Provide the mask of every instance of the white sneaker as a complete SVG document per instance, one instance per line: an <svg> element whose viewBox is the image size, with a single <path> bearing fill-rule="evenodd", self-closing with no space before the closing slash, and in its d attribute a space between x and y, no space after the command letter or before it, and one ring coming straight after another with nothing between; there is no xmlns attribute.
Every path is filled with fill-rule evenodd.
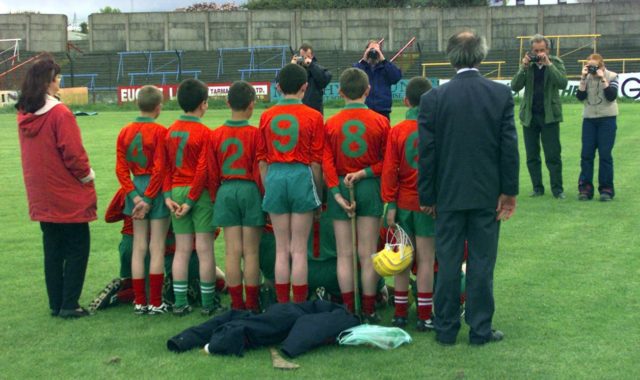
<svg viewBox="0 0 640 380"><path fill-rule="evenodd" d="M165 303L163 303L159 306L149 306L147 311L149 315L155 315L164 314L170 312L171 306Z"/></svg>
<svg viewBox="0 0 640 380"><path fill-rule="evenodd" d="M138 304L134 304L134 314L139 315L143 315L147 313L148 312L148 308L147 305Z"/></svg>

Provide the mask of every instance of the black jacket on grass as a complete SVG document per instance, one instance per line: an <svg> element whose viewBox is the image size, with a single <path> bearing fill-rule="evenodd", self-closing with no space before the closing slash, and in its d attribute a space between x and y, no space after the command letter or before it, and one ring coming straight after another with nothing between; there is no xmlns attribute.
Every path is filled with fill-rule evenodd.
<svg viewBox="0 0 640 380"><path fill-rule="evenodd" d="M208 349L211 354L243 356L245 350L265 346L281 344L281 350L290 357L295 357L322 345L334 343L340 332L359 324L358 319L346 311L343 306L324 301L309 301L301 304L275 304L268 308L265 313L256 315L246 311L230 311L214 318L200 325L192 327L171 338L167 343L167 348L174 352L182 352L195 348L201 348L208 344Z"/></svg>

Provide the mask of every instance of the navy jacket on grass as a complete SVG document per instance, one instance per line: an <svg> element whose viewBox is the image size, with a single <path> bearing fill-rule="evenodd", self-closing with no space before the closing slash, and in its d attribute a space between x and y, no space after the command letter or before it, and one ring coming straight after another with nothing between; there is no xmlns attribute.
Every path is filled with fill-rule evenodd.
<svg viewBox="0 0 640 380"><path fill-rule="evenodd" d="M358 319L346 311L343 306L324 301L310 301L300 304L274 304L262 314L253 314L247 311L230 311L214 318L200 325L192 327L171 338L167 343L167 348L174 352L183 352L195 348L203 348L207 343L210 354L243 356L245 350L282 343L281 350L290 357L295 357L321 345L334 343L340 332L359 324Z"/></svg>

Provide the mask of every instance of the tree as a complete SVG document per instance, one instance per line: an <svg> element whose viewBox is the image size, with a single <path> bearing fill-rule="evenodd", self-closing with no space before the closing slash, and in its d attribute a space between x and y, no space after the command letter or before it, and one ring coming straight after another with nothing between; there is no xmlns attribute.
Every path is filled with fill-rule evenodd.
<svg viewBox="0 0 640 380"><path fill-rule="evenodd" d="M80 33L87 34L88 34L88 26L87 22L82 22L80 25Z"/></svg>
<svg viewBox="0 0 640 380"><path fill-rule="evenodd" d="M117 14L121 13L121 10L117 8L108 6L105 7L100 9L99 8L99 13L110 14Z"/></svg>

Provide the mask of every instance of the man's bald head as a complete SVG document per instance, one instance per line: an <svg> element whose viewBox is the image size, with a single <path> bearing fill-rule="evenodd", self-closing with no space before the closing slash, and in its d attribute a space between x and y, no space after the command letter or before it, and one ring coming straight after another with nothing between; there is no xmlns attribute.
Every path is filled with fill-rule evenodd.
<svg viewBox="0 0 640 380"><path fill-rule="evenodd" d="M468 68L478 67L485 57L488 51L484 38L480 37L474 30L465 30L452 35L449 39L446 53L450 62L455 69Z"/></svg>

